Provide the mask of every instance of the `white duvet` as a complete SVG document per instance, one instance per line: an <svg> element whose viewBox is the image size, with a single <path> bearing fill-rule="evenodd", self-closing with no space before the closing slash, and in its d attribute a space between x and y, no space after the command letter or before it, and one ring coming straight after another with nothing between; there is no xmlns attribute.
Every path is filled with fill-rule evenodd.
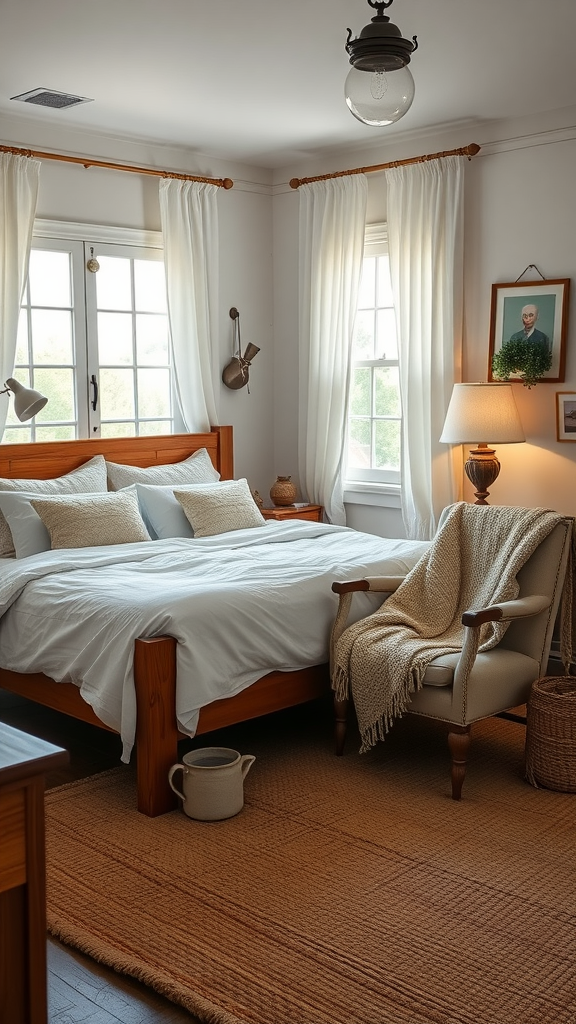
<svg viewBox="0 0 576 1024"><path fill-rule="evenodd" d="M179 539L103 547L47 551L24 559L3 560L0 569L0 659L3 667L20 672L43 672L57 681L74 682L99 719L122 734L123 760L128 761L135 738L136 706L133 678L134 639L169 634L177 638L177 680L176 713L180 729L193 736L200 708L220 698L233 695L272 670L289 671L327 662L330 630L338 602L331 590L331 582L384 573L398 575L408 572L428 547L426 542L385 539L344 528L296 520L199 539ZM368 614L382 601L377 595L358 594L355 598L352 619Z"/></svg>

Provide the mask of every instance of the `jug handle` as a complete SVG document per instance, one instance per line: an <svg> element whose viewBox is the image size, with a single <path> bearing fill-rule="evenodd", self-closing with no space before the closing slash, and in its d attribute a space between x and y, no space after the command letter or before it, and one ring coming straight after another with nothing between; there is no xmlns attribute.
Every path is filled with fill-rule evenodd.
<svg viewBox="0 0 576 1024"><path fill-rule="evenodd" d="M241 759L241 768L242 778L245 778L249 770L257 758L253 755L243 755Z"/></svg>
<svg viewBox="0 0 576 1024"><path fill-rule="evenodd" d="M182 800L186 800L185 799L184 793L179 790L173 782L173 777L176 772L180 770L183 772L186 770L183 764L173 764L169 770L168 777L168 781L171 788Z"/></svg>

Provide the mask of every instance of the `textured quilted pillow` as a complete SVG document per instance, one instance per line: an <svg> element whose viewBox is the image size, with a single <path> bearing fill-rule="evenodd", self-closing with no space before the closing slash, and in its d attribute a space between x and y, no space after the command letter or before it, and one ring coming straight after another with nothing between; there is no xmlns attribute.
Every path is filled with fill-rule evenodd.
<svg viewBox="0 0 576 1024"><path fill-rule="evenodd" d="M255 502L246 479L232 480L215 485L199 486L185 491L174 488L174 495L180 503L196 537L205 537L231 531L261 526L266 523Z"/></svg>
<svg viewBox="0 0 576 1024"><path fill-rule="evenodd" d="M136 483L156 485L201 484L216 482L220 479L220 475L214 467L207 450L203 447L186 459L177 463L142 468L110 462L106 462L109 486L109 490L116 491Z"/></svg>
<svg viewBox="0 0 576 1024"><path fill-rule="evenodd" d="M109 493L101 495L82 495L32 499L30 503L42 521L49 534L52 549L76 548L131 543L151 540L139 510L138 499L135 491L124 491L120 493Z"/></svg>
<svg viewBox="0 0 576 1024"><path fill-rule="evenodd" d="M33 479L20 479L0 478L0 491L6 492L23 491L46 495L80 493L92 492L97 493L107 492L106 464L103 455L96 455L80 467L58 478L37 480ZM0 510L0 557L9 557L15 555L13 540L9 525L4 515Z"/></svg>

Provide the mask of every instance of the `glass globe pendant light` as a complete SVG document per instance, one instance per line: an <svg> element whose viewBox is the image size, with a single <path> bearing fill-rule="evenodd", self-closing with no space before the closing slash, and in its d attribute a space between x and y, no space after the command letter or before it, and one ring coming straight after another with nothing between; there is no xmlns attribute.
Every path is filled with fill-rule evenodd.
<svg viewBox="0 0 576 1024"><path fill-rule="evenodd" d="M413 101L415 88L412 75L407 66L418 44L415 35L411 41L403 38L399 30L383 12L394 0L368 0L369 5L378 12L356 39L352 39L352 31L348 27L348 38L345 46L352 66L345 83L345 98L350 111L360 121L371 126L386 126L399 120L409 109Z"/></svg>

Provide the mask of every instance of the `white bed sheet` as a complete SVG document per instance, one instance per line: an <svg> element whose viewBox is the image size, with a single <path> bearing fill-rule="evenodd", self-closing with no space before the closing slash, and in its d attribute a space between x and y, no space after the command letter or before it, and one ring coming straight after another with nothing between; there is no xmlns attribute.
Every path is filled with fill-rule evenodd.
<svg viewBox="0 0 576 1024"><path fill-rule="evenodd" d="M296 520L199 539L178 539L104 547L47 551L21 560L3 560L0 569L0 660L3 667L20 672L43 672L57 681L74 682L102 721L122 734L123 760L128 761L135 738L136 704L133 677L134 639L169 634L177 638L177 721L183 733L194 735L200 708L215 700L235 694L272 670L289 671L323 663L328 659L329 634L338 602L331 590L331 582L384 573L398 575L408 572L429 546L427 542L386 539L339 527ZM362 617L379 605L382 596L361 594L355 597L352 619Z"/></svg>

